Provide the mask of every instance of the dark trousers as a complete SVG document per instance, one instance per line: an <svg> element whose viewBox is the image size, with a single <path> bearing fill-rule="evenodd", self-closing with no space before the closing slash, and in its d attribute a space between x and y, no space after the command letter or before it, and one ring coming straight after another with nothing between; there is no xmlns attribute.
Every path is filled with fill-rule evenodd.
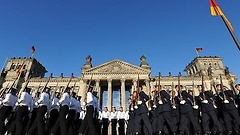
<svg viewBox="0 0 240 135"><path fill-rule="evenodd" d="M151 124L148 116L147 113L140 113L142 114L137 114L135 117L135 123L136 131L139 133L141 133L141 126L142 128L141 124L142 125L141 121L143 121L146 126L148 133L148 134L152 134L153 132L152 125Z"/></svg>
<svg viewBox="0 0 240 135"><path fill-rule="evenodd" d="M19 107L18 107L16 119L16 134L23 134L24 126L24 121L26 118L27 116L28 118L28 106L21 106Z"/></svg>
<svg viewBox="0 0 240 135"><path fill-rule="evenodd" d="M74 134L77 134L82 122L82 121L80 118L79 120L80 114L78 111L76 114L76 119L74 121Z"/></svg>
<svg viewBox="0 0 240 135"><path fill-rule="evenodd" d="M108 131L109 119L107 118L103 118L102 121L103 126L102 131L102 135L108 135Z"/></svg>
<svg viewBox="0 0 240 135"><path fill-rule="evenodd" d="M239 114L237 110L238 109L234 109L234 110L223 111L223 118L226 125L227 131L233 131L233 128L232 125L234 119L236 124L237 123L240 127L240 119Z"/></svg>
<svg viewBox="0 0 240 135"><path fill-rule="evenodd" d="M68 130L68 135L73 135L74 133L74 125L76 113L76 110L70 109L69 112L67 120Z"/></svg>
<svg viewBox="0 0 240 135"><path fill-rule="evenodd" d="M112 135L116 135L118 133L116 133L117 119L113 119L111 120L112 128Z"/></svg>
<svg viewBox="0 0 240 135"><path fill-rule="evenodd" d="M46 133L49 133L55 124L58 118L59 114L58 109L52 109L50 112L50 116L48 120L47 121L46 126L45 124L45 129Z"/></svg>
<svg viewBox="0 0 240 135"><path fill-rule="evenodd" d="M190 112L182 113L180 115L180 122L179 131L184 133L186 129L186 128L189 123L190 122L193 127L195 133L199 133L201 132L201 128L199 124L195 118L193 111L188 111Z"/></svg>
<svg viewBox="0 0 240 135"><path fill-rule="evenodd" d="M218 132L222 133L223 131L222 127L219 121L215 112L216 111L209 111L207 112L203 112L202 115L202 120L203 132L208 132L212 131L210 129L210 120L214 121L213 122L213 127L216 127L218 131Z"/></svg>
<svg viewBox="0 0 240 135"><path fill-rule="evenodd" d="M67 130L67 124L66 117L69 111L69 107L66 105L60 107L59 116L54 126L50 132L54 135L56 135L60 128L61 134L62 135L67 135L68 131Z"/></svg>
<svg viewBox="0 0 240 135"><path fill-rule="evenodd" d="M119 119L118 123L119 127L118 130L119 135L125 135L125 119Z"/></svg>
<svg viewBox="0 0 240 135"><path fill-rule="evenodd" d="M174 134L175 133L177 132L177 127L174 122L171 115L172 115L171 112L163 112L159 114L158 117L158 131L164 131L164 127L166 123Z"/></svg>
<svg viewBox="0 0 240 135"><path fill-rule="evenodd" d="M96 129L93 118L94 111L94 107L91 105L89 106L87 106L86 111L86 115L81 126L79 130L79 133L84 133L84 129L85 131L87 127L89 129L88 134L89 135L97 135Z"/></svg>
<svg viewBox="0 0 240 135"><path fill-rule="evenodd" d="M29 131L35 120L37 116L37 112L38 108L33 108L32 112L31 113L30 118L27 124L26 131L26 132L30 132Z"/></svg>
<svg viewBox="0 0 240 135"><path fill-rule="evenodd" d="M45 129L44 127L45 123L44 119L45 119L44 117L47 111L47 106L42 106L38 108L37 115L35 120L32 126L29 131L29 135L35 135L36 133L37 131L38 133L38 135L45 135Z"/></svg>
<svg viewBox="0 0 240 135"><path fill-rule="evenodd" d="M0 110L0 134L3 135L4 134L6 129L5 128L5 119L10 115L12 108L11 106L3 106Z"/></svg>

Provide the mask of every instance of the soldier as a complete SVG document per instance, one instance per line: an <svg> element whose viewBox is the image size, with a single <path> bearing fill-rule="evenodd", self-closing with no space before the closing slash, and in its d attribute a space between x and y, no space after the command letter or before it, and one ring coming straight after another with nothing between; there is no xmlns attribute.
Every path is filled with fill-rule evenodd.
<svg viewBox="0 0 240 135"><path fill-rule="evenodd" d="M202 116L202 123L203 131L204 135L210 135L211 133L210 125L210 121L213 121L213 127L216 127L217 129L217 131L215 131L220 133L218 134L222 134L223 132L222 126L221 125L217 117L216 110L215 106L214 108L214 104L215 96L209 91L203 91L203 87L202 85L198 85L197 87L199 92L198 100L198 104L201 108Z"/></svg>
<svg viewBox="0 0 240 135"><path fill-rule="evenodd" d="M142 90L142 86L139 86L138 89L138 93L137 97L138 95L137 107L138 107L136 111L135 121L136 123L136 134L140 134L141 132L141 122L142 120L146 127L149 135L153 134L153 131L152 126L149 119L148 114L148 109L146 105L146 103L149 99L149 96L143 91Z"/></svg>
<svg viewBox="0 0 240 135"><path fill-rule="evenodd" d="M48 121L48 126L47 124L46 129L47 133L51 131L57 120L59 115L59 107L60 109L59 105L56 104L58 103L60 98L60 94L59 92L55 92L54 95L54 96L51 103L50 111L50 115Z"/></svg>
<svg viewBox="0 0 240 135"><path fill-rule="evenodd" d="M78 135L81 135L85 133L85 130L89 129L88 130L88 135L97 135L96 128L94 122L94 98L92 92L93 92L93 88L91 87L89 87L87 94L86 101L87 105L86 106L86 115L80 128L79 131L80 134Z"/></svg>
<svg viewBox="0 0 240 135"><path fill-rule="evenodd" d="M156 111L156 112L158 116L157 125L158 125L157 130L158 131L157 133L158 135L162 135L164 130L165 123L169 126L173 134L176 134L177 130L177 128L172 119L171 110L171 102L169 93L165 90L161 90L161 85L158 92L158 105ZM159 87L158 85L157 87Z"/></svg>
<svg viewBox="0 0 240 135"><path fill-rule="evenodd" d="M33 99L32 100L32 104L33 108L31 112L30 113L30 118L27 125L26 130L27 134L28 133L30 129L33 124L33 123L35 120L37 116L37 109L38 111L37 101L39 100L40 96L40 92L36 92L36 93Z"/></svg>
<svg viewBox="0 0 240 135"><path fill-rule="evenodd" d="M51 134L51 135L55 135L59 129L60 128L61 135L66 135L67 133L67 127L66 118L69 112L70 100L70 92L71 88L70 87L66 87L66 88L63 94L58 102L58 105L60 105L59 116L55 124L52 129Z"/></svg>
<svg viewBox="0 0 240 135"><path fill-rule="evenodd" d="M70 106L68 115L67 119L68 131L68 135L73 135L74 133L73 134L74 130L73 132L74 127L74 123L76 114L77 111L80 106L80 103L77 101L76 96L76 92L72 92L71 98L70 101Z"/></svg>
<svg viewBox="0 0 240 135"><path fill-rule="evenodd" d="M110 118L110 112L109 112L107 107L103 107L105 108L103 109L101 119L102 117L102 124L103 126L102 131L102 135L108 135L108 129Z"/></svg>
<svg viewBox="0 0 240 135"><path fill-rule="evenodd" d="M43 91L40 96L39 100L36 102L36 106L38 106L37 115L35 121L34 120L33 124L30 129L28 134L31 135L37 134L35 133L38 132L38 135L45 135L45 129L44 127L45 123L44 121L45 115L47 112L50 101L50 97L49 93L50 89L51 88L45 87Z"/></svg>
<svg viewBox="0 0 240 135"><path fill-rule="evenodd" d="M30 111L32 110L32 96L30 94L31 89L26 87L24 91L25 92L22 92L20 97L18 101L18 106L19 106L17 111L16 122L16 132L14 132L18 135L23 135L24 125L28 124L23 122L25 121L23 120L26 120Z"/></svg>
<svg viewBox="0 0 240 135"><path fill-rule="evenodd" d="M119 111L117 113L117 118L119 127L118 130L119 135L125 135L125 120L126 114L123 110L123 107L119 107Z"/></svg>
<svg viewBox="0 0 240 135"><path fill-rule="evenodd" d="M17 89L15 88L9 88L11 89L10 93L6 94L4 100L3 99L0 106L2 106L0 110L0 135L3 135L4 134L6 129L4 127L5 119L10 115L12 110L15 105L15 104L17 101L16 92L17 94Z"/></svg>
<svg viewBox="0 0 240 135"><path fill-rule="evenodd" d="M117 133L116 134L117 120L117 112L115 107L113 105L112 110L110 114L110 118L112 129L112 135L116 135Z"/></svg>
<svg viewBox="0 0 240 135"><path fill-rule="evenodd" d="M80 126L81 126L80 111L81 113L81 99L82 97L81 96L77 96L77 101L78 103L76 104L80 104L79 105L77 109L76 120L75 118L74 125L74 134L77 134Z"/></svg>
<svg viewBox="0 0 240 135"><path fill-rule="evenodd" d="M179 102L180 106L180 122L179 131L179 135L183 135L185 131L188 134L190 134L190 128L186 126L190 122L193 127L194 131L196 135L200 135L201 133L201 129L199 124L195 118L194 115L192 106L193 100L192 96L189 94L188 94L186 90L182 90L182 85L176 85L175 87L178 93Z"/></svg>
<svg viewBox="0 0 240 135"><path fill-rule="evenodd" d="M221 84L217 84L216 87L216 89L218 93L218 97L221 102L222 100L222 106L223 118L226 125L227 133L229 135L231 135L233 131L232 126L233 121L235 121L238 126L240 125L240 117L236 106L235 105L235 99L237 98L236 95L234 95L232 90L223 90L223 86ZM238 134L239 128L237 127L238 128L235 134Z"/></svg>

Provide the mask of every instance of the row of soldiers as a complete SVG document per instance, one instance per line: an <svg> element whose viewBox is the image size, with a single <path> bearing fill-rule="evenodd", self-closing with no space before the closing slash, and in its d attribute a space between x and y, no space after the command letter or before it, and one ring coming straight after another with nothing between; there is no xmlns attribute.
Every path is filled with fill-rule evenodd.
<svg viewBox="0 0 240 135"><path fill-rule="evenodd" d="M129 99L130 106L129 107L129 117L127 129L127 135L137 135L141 134L148 135L167 135L169 134L178 135L238 135L239 134L240 119L238 106L240 105L240 94L237 95L233 90L225 89L223 88L222 84L216 84L215 89L217 91L205 90L203 85L197 85L197 87L199 94L195 95L192 90L183 90L183 85L176 85L174 90L169 91L161 89L161 85L155 86L155 90L151 90L151 98L143 91L141 87L136 91L134 91ZM234 87L240 92L240 84L238 84ZM148 108L146 104L148 100L149 101Z"/></svg>
<svg viewBox="0 0 240 135"><path fill-rule="evenodd" d="M30 88L26 87L24 91L17 97L18 90L14 88L11 88L10 92L2 96L3 98L0 99L0 135L6 134L7 135L36 135L34 134L43 135L54 135L58 134L65 135L109 135L107 134L117 135L117 130L119 135L125 135L125 125L128 118L128 113L124 112L122 107L120 107L118 112L114 106L110 113L107 108L108 107L104 107L103 111L99 111L98 104L97 93L93 91L93 87L89 87L86 96L85 104L86 110L81 108L81 96L76 96L75 92L71 91L71 88L67 87L61 97L59 92L55 92L52 98L49 92L51 88L45 87L42 93L38 92L32 97ZM110 123L112 128L110 134L108 130Z"/></svg>
<svg viewBox="0 0 240 135"><path fill-rule="evenodd" d="M51 88L45 87L42 93L38 92L34 97L32 97L30 88L26 87L24 91L20 94L18 99L17 94L18 90L15 88L11 88L10 92L4 95L0 102L0 135L5 135L3 134L12 135L23 135L27 134L32 135L36 134L41 135L51 134L53 135L61 133L63 135L78 133L79 127L80 122L82 115L80 115L80 110L81 106L80 101L81 97L76 95L75 91L70 93L71 89L70 87L67 87L61 97L59 92L55 93L52 100L49 93Z"/></svg>

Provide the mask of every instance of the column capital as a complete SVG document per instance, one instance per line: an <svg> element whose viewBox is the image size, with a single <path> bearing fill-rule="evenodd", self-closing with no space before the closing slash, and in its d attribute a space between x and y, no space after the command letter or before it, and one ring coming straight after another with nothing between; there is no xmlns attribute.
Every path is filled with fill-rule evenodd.
<svg viewBox="0 0 240 135"><path fill-rule="evenodd" d="M125 82L127 80L125 79L121 79L121 82Z"/></svg>
<svg viewBox="0 0 240 135"><path fill-rule="evenodd" d="M101 79L95 79L96 83L101 81Z"/></svg>
<svg viewBox="0 0 240 135"><path fill-rule="evenodd" d="M108 82L112 82L113 79L107 79Z"/></svg>

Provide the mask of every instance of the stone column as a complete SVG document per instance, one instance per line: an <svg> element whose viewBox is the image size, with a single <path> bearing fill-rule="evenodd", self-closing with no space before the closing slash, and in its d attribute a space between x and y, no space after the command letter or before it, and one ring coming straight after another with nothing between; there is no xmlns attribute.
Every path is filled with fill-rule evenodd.
<svg viewBox="0 0 240 135"><path fill-rule="evenodd" d="M147 90L146 92L149 94L151 92L149 79L147 79L146 78L145 83Z"/></svg>
<svg viewBox="0 0 240 135"><path fill-rule="evenodd" d="M108 103L107 107L108 105L108 110L111 110L112 104L112 79L107 80L108 82L108 100L107 105Z"/></svg>
<svg viewBox="0 0 240 135"><path fill-rule="evenodd" d="M137 80L134 79L133 82L133 87L134 85L133 91L136 91L137 89Z"/></svg>
<svg viewBox="0 0 240 135"><path fill-rule="evenodd" d="M100 95L101 95L100 83L100 79L96 79L95 82L96 80L96 90L98 93L97 92L98 101L98 105L100 108L100 103L101 99Z"/></svg>
<svg viewBox="0 0 240 135"><path fill-rule="evenodd" d="M126 109L126 97L125 93L126 91L125 86L125 82L126 80L125 79L121 79L121 105L125 111Z"/></svg>

